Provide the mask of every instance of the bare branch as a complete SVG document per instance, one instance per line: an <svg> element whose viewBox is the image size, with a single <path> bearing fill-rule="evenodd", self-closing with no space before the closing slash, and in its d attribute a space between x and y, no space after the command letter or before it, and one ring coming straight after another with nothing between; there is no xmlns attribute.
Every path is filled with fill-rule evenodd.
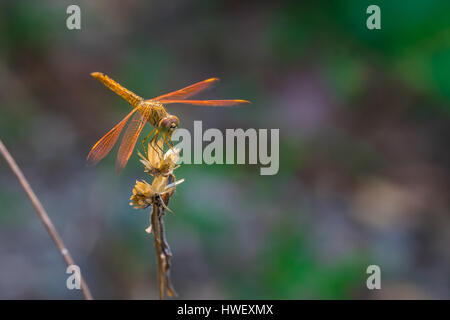
<svg viewBox="0 0 450 320"><path fill-rule="evenodd" d="M172 286L170 279L170 273L172 253L165 237L165 232L163 220L164 212L164 207L163 200L158 194L155 198L154 204L152 205L151 220L155 244L156 255L158 267L157 269L158 273L159 299L164 299L166 294L170 297L176 296L176 293Z"/></svg>
<svg viewBox="0 0 450 320"><path fill-rule="evenodd" d="M40 218L63 258L67 266L74 265L75 263L72 258L62 239L58 233L51 220L37 197L17 164L3 143L0 138L0 151L23 188ZM82 275L81 276L81 287L85 300L92 300L93 298L87 285Z"/></svg>

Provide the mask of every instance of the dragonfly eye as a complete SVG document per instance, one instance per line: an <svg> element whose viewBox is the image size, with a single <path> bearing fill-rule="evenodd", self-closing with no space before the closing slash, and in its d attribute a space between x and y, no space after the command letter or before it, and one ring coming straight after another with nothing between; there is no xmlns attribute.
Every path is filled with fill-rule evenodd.
<svg viewBox="0 0 450 320"><path fill-rule="evenodd" d="M175 130L178 126L178 118L175 116L171 116L164 118L160 121L160 125L161 127L171 131Z"/></svg>

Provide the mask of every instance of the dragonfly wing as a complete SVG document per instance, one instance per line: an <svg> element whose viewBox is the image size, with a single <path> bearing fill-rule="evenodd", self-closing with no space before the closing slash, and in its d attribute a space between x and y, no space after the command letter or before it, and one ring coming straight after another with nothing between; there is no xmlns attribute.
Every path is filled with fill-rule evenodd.
<svg viewBox="0 0 450 320"><path fill-rule="evenodd" d="M137 139L141 132L147 120L148 114L151 108L146 108L139 110L140 112L136 113L131 120L126 130L121 143L118 153L117 161L116 166L116 171L119 173L126 165L131 155L136 143Z"/></svg>
<svg viewBox="0 0 450 320"><path fill-rule="evenodd" d="M139 103L143 101L143 98L142 98L124 87L106 75L103 74L98 72L93 72L95 73L91 73L92 76L103 83L104 85L113 91L124 99L133 106L136 107L140 104Z"/></svg>
<svg viewBox="0 0 450 320"><path fill-rule="evenodd" d="M107 155L115 144L128 119L132 116L137 109L134 109L122 120L114 127L94 145L88 155L87 160L88 165L94 165L97 163Z"/></svg>
<svg viewBox="0 0 450 320"><path fill-rule="evenodd" d="M154 100L158 101L162 99L185 99L194 95L210 87L214 84L220 79L217 78L211 78L194 84L179 90L159 96L155 98L154 98L150 100Z"/></svg>
<svg viewBox="0 0 450 320"><path fill-rule="evenodd" d="M249 101L245 100L192 100L166 100L164 99L159 101L163 104L170 104L174 103L187 104L203 106L232 106L244 103L250 103Z"/></svg>

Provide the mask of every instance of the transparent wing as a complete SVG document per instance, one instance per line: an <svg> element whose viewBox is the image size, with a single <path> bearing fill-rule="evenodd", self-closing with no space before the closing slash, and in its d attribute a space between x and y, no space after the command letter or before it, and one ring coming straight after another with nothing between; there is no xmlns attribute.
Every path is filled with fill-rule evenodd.
<svg viewBox="0 0 450 320"><path fill-rule="evenodd" d="M126 165L131 155L136 143L137 139L145 125L150 109L150 108L139 109L140 112L136 113L131 120L127 128L123 137L118 153L116 167L116 171L119 173Z"/></svg>
<svg viewBox="0 0 450 320"><path fill-rule="evenodd" d="M137 109L134 109L122 120L114 127L94 145L88 155L87 160L87 165L94 165L97 163L107 155L115 144L128 119L132 116Z"/></svg>
<svg viewBox="0 0 450 320"><path fill-rule="evenodd" d="M220 79L217 78L211 78L194 84L179 90L159 96L155 98L154 98L150 100L154 100L158 101L162 99L185 99L194 95L210 87Z"/></svg>
<svg viewBox="0 0 450 320"><path fill-rule="evenodd" d="M95 73L91 73L92 76L100 81L107 87L113 91L124 99L133 106L137 107L142 100L144 99L129 90L125 88L118 83L112 79L108 77L108 76L98 72L93 72Z"/></svg>
<svg viewBox="0 0 450 320"><path fill-rule="evenodd" d="M166 100L162 99L164 100L158 100L163 104L171 104L175 103L186 104L196 105L203 106L233 106L239 104L246 103L250 103L249 101L245 100Z"/></svg>

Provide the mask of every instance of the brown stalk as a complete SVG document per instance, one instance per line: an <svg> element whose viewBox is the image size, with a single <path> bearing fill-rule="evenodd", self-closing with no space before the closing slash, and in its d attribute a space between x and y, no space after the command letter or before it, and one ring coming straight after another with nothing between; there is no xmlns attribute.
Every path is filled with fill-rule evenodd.
<svg viewBox="0 0 450 320"><path fill-rule="evenodd" d="M172 256L170 248L165 237L165 231L163 219L164 213L164 206L162 202L163 200L158 194L152 206L151 221L154 238L157 264L159 295L160 300L164 299L166 294L170 297L176 296L176 293L173 288L170 281L170 270L171 264L170 260Z"/></svg>
<svg viewBox="0 0 450 320"><path fill-rule="evenodd" d="M160 211L160 207L157 205L153 205L151 214L152 228L154 237L157 265L158 284L159 292L159 298L160 300L164 299L165 283L163 277L163 266L161 245L160 230L159 217Z"/></svg>
<svg viewBox="0 0 450 320"><path fill-rule="evenodd" d="M58 233L51 220L23 174L21 170L3 143L0 138L0 151L23 188L26 194L30 200L38 215L63 258L67 266L75 265L75 263L71 256L62 239ZM92 300L93 298L87 285L83 277L81 275L81 289L85 299L88 300Z"/></svg>

